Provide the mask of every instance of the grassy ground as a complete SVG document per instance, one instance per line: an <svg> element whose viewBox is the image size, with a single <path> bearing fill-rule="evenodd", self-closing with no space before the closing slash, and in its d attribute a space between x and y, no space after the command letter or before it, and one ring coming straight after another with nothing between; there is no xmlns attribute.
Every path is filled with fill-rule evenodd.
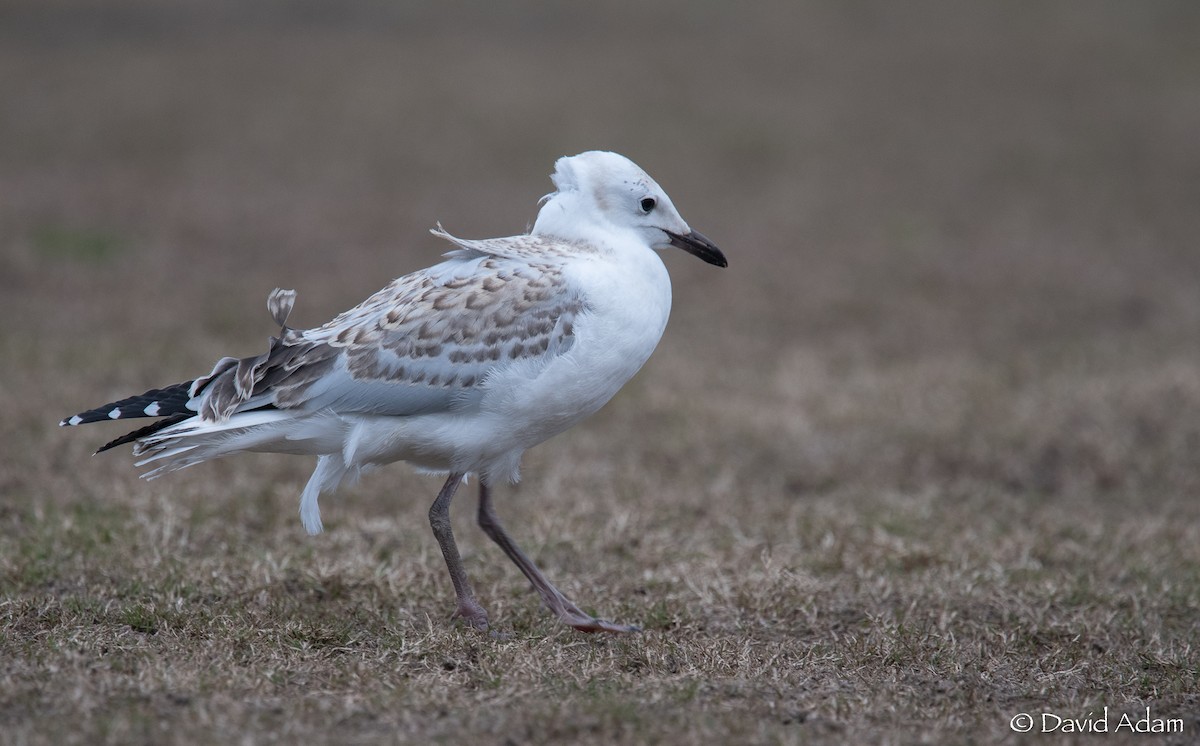
<svg viewBox="0 0 1200 746"><path fill-rule="evenodd" d="M1047 742L1009 730L1014 715L1150 715L1183 723L1167 742L1193 742L1200 731L1200 291L1200 51L1194 3L651 5L615 2L585 10L318 3L18 2L0 8L0 740L11 743L640 743ZM306 538L295 511L311 462L279 456L240 456L144 484L124 454L87 455L117 429L58 430L56 419L90 405L204 372L218 356L256 354L272 329L263 301L273 286L299 288L294 324L315 324L445 250L423 231L439 220L464 237L519 233L532 218L554 158L596 146L626 152L660 180L688 220L725 249L732 267L722 272L682 255L667 257L677 287L673 323L649 366L594 420L528 454L523 484L499 494L508 527L567 593L605 617L646 627L635 637L589 637L555 626L505 558L470 525L473 495L464 491L454 510L466 561L493 619L511 635L499 641L448 625L453 595L424 515L439 483L396 465L323 505L327 534ZM1123 730L1103 742L1149 742Z"/></svg>

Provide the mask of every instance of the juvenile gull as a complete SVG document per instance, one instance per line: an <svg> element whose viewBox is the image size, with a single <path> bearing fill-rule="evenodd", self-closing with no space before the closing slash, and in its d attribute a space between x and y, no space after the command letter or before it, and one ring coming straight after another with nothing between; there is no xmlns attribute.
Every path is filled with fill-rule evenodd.
<svg viewBox="0 0 1200 746"><path fill-rule="evenodd" d="M98 407L63 420L61 426L138 417L162 418L100 447L99 452L133 441L138 466L149 465L148 478L241 450L318 456L317 465L300 498L300 516L309 534L323 530L317 499L371 468L400 460L448 476L428 514L447 565L458 601L454 616L479 629L488 628L488 617L468 582L452 533L448 507L458 487L472 473L479 478L478 524L524 573L542 599L561 621L584 632L637 630L592 617L566 598L513 542L497 518L492 501L492 485L517 479L523 451L574 425L603 406L646 362L664 331L671 304L670 278L656 250L677 247L721 268L728 265L720 250L683 220L661 187L629 159L611 152L593 151L557 160L552 180L557 190L546 197L529 234L481 240L461 240L438 228L432 233L454 244L445 262L394 280L362 303L317 329L300 330L286 327L296 292L276 289L268 298L268 309L281 330L261 356L220 359L208 375Z"/></svg>

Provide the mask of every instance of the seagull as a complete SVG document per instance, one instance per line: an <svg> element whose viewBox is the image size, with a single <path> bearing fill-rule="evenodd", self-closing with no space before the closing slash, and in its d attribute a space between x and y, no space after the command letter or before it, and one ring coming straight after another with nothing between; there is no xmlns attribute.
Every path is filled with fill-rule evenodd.
<svg viewBox="0 0 1200 746"><path fill-rule="evenodd" d="M498 482L517 482L522 452L573 426L602 407L647 361L665 330L671 303L670 279L657 250L679 248L714 266L727 267L726 257L709 239L689 227L661 187L630 159L612 152L591 151L557 160L551 179L556 190L542 198L536 222L526 235L478 240L457 239L438 226L431 232L453 245L444 262L396 279L357 306L310 330L286 326L297 293L276 288L268 297L268 310L280 330L260 356L220 359L209 374L100 406L60 421L61 426L143 417L159 419L102 446L96 453L130 442L147 479L232 453L249 451L318 456L316 467L300 498L300 518L309 535L323 531L318 500L370 469L398 461L447 477L427 515L451 577L457 605L452 617L478 630L489 630L489 618L468 580L452 531L449 509L457 489L473 474L479 479L478 525L522 571L547 607L564 623L583 632L634 632L639 628L592 617L559 591L509 536L493 508L492 489Z"/></svg>

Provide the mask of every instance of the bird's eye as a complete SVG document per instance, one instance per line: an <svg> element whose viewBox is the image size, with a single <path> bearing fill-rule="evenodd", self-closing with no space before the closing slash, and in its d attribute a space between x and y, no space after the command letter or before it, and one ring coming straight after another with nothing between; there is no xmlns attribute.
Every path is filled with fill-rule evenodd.
<svg viewBox="0 0 1200 746"><path fill-rule="evenodd" d="M640 208L645 213L649 213L656 207L657 203L655 199L651 197L645 197L640 202Z"/></svg>

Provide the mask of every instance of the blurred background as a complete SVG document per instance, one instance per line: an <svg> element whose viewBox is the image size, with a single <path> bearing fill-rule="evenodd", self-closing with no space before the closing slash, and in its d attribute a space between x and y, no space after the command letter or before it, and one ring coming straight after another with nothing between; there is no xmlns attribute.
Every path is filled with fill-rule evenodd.
<svg viewBox="0 0 1200 746"><path fill-rule="evenodd" d="M596 3L574 8L528 3L11 1L0 10L0 386L7 432L83 453L87 446L46 429L58 416L136 389L191 378L220 356L254 354L272 329L262 301L273 286L299 289L294 325L317 325L399 275L433 262L446 247L424 232L438 221L462 237L509 235L528 228L556 157L598 147L627 154L663 184L690 223L724 247L732 266L722 273L682 255L667 256L678 299L663 347L639 381L655 396L639 402L663 417L684 401L709 412L711 449L732 448L800 489L877 471L884 482L969 475L1043 489L1188 477L1162 488L1196 487L1194 467L1174 462L1195 445L1200 334L1200 210L1200 10L1188 2L1007 4L815 2L730 7L719 3ZM1174 450L1150 464L1138 449L1137 437Z"/></svg>
<svg viewBox="0 0 1200 746"><path fill-rule="evenodd" d="M9 535L22 535L47 506L98 505L120 517L180 509L237 518L196 524L193 541L323 547L299 542L294 502L312 464L304 459L253 457L212 464L144 486L124 455L85 458L117 428L63 431L54 423L84 407L205 373L219 356L258 354L273 329L264 301L274 286L299 290L293 326L316 326L401 274L432 264L447 247L426 232L438 221L465 238L518 234L532 222L556 157L596 148L628 155L663 185L687 221L725 250L731 265L723 272L680 253L663 255L675 282L674 314L660 348L642 373L593 421L530 453L513 521L555 520L585 544L569 569L615 588L629 567L588 566L589 552L647 535L628 566L671 569L661 588L711 631L751 613L800 640L829 638L766 606L728 611L687 598L686 578L738 577L767 550L823 594L855 587L852 579L894 568L917 595L953 586L950 568L1023 567L1058 590L1087 574L1093 588L1135 593L1147 628L1132 627L1127 640L1184 640L1194 627L1200 473L1200 5L1188 1L996 3L926 2L397 3L378 1L6 0L0 7L0 510ZM396 562L414 550L439 574L423 520L435 485L396 466L325 507L327 524L344 528L391 520L378 536L406 532ZM634 515L590 545L596 524ZM978 591L976 578L950 606L958 613Z"/></svg>

